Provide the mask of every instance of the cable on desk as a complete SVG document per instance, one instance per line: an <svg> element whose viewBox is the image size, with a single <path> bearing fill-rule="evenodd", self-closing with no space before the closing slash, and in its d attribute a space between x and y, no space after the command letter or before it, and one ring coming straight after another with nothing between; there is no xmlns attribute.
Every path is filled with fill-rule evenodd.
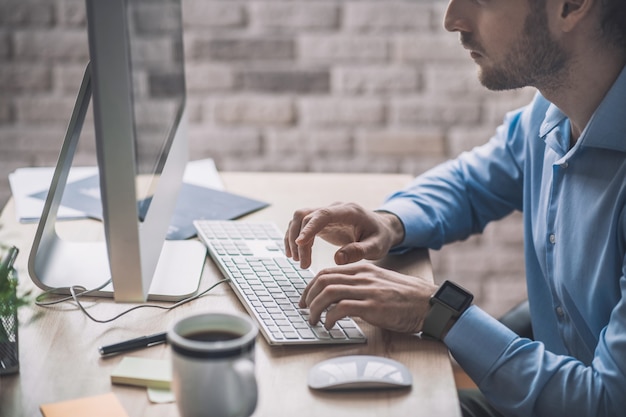
<svg viewBox="0 0 626 417"><path fill-rule="evenodd" d="M79 285L67 287L55 288L45 291L38 295L35 300L35 305L40 307L47 308L57 304L70 301L74 301L80 310L91 320L98 323L109 323L135 310L142 308L155 308L169 311L203 296L222 283L230 281L230 279L223 279L215 283L205 290L193 296L181 300L169 306L165 306L153 304L141 304L124 311L108 319L98 319L94 317L84 308L78 297L86 296L100 290L110 284L112 280L110 279L101 285L95 288L88 290L84 287ZM70 290L70 295L62 298L48 301L45 300L51 295L57 294L62 291L64 292Z"/></svg>

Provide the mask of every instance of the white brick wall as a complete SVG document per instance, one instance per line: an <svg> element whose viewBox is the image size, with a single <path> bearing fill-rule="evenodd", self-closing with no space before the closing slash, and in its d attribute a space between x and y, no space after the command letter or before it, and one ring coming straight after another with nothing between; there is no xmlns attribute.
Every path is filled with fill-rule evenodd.
<svg viewBox="0 0 626 417"><path fill-rule="evenodd" d="M377 172L402 172L414 175L488 140L506 112L527 103L534 92L527 90L499 93L487 92L477 81L475 66L460 46L457 34L446 33L442 26L447 0L296 0L183 0L183 13L191 152L194 158L213 157L221 170ZM0 0L0 205L10 196L7 174L19 166L54 165L88 56L84 0ZM486 234L432 253L438 279L456 278L476 291L478 301L496 315L524 295L520 215L514 215L487 228ZM76 163L94 164L92 116L88 116ZM158 26L158 15L145 23Z"/></svg>
<svg viewBox="0 0 626 417"><path fill-rule="evenodd" d="M291 3L266 1L264 2L249 2L248 14L251 29L255 31L294 31L298 32L305 31L335 30L339 25L340 13L340 5L336 2L299 2Z"/></svg>
<svg viewBox="0 0 626 417"><path fill-rule="evenodd" d="M383 2L377 1L368 1L366 2L346 2L344 9L344 18L343 25L347 31L354 32L383 32L394 33L411 32L428 30L431 24L431 15L432 9L429 1L414 2L406 1Z"/></svg>
<svg viewBox="0 0 626 417"><path fill-rule="evenodd" d="M339 127L361 127L381 126L385 121L385 107L380 97L338 97L326 96L324 97L312 97L299 99L298 107L300 118L299 120L303 127L307 128L326 127L332 126Z"/></svg>

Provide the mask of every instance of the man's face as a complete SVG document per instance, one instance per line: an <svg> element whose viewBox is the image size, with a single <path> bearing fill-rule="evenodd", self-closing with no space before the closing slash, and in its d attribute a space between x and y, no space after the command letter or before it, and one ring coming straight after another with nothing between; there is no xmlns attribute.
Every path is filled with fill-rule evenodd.
<svg viewBox="0 0 626 417"><path fill-rule="evenodd" d="M567 55L560 45L554 40L549 30L545 6L544 1L530 0L451 0L446 14L445 25L446 29L459 32L462 43L479 67L479 79L484 86L492 90L505 90L533 86L539 88L556 88L563 79L562 75L567 61Z"/></svg>

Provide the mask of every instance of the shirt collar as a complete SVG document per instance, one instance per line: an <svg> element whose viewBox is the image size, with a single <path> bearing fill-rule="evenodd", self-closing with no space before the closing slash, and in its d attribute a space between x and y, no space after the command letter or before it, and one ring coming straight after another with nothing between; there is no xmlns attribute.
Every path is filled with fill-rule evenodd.
<svg viewBox="0 0 626 417"><path fill-rule="evenodd" d="M626 152L626 67L624 67L617 79L600 104L580 137L581 146L601 148ZM567 121L566 115L552 103L548 109L539 131L541 137L545 140L547 135L558 126ZM569 130L569 122L566 126Z"/></svg>
<svg viewBox="0 0 626 417"><path fill-rule="evenodd" d="M545 141L547 145L560 155L565 155L569 149L570 135L569 129L570 129L569 121L564 113L554 105L552 103L546 112L544 120L540 127L540 137Z"/></svg>
<svg viewBox="0 0 626 417"><path fill-rule="evenodd" d="M546 112L545 117L539 131L541 137L544 138L555 128L559 125L566 119L566 115L558 108L554 104L550 104Z"/></svg>

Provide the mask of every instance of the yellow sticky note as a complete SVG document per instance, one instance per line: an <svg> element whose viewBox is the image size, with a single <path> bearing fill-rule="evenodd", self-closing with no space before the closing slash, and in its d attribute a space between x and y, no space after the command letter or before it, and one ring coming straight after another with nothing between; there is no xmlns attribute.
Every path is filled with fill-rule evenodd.
<svg viewBox="0 0 626 417"><path fill-rule="evenodd" d="M148 388L147 391L150 402L159 404L175 402L174 393L170 390L166 389L162 389Z"/></svg>
<svg viewBox="0 0 626 417"><path fill-rule="evenodd" d="M45 417L66 417L70 416L75 417L128 417L128 415L117 398L114 393L111 392L106 394L95 396L76 399L54 403L44 404L40 406L40 410Z"/></svg>
<svg viewBox="0 0 626 417"><path fill-rule="evenodd" d="M125 356L111 374L111 383L138 386L161 389L169 389L171 381L171 369L169 361L161 359L153 359Z"/></svg>

